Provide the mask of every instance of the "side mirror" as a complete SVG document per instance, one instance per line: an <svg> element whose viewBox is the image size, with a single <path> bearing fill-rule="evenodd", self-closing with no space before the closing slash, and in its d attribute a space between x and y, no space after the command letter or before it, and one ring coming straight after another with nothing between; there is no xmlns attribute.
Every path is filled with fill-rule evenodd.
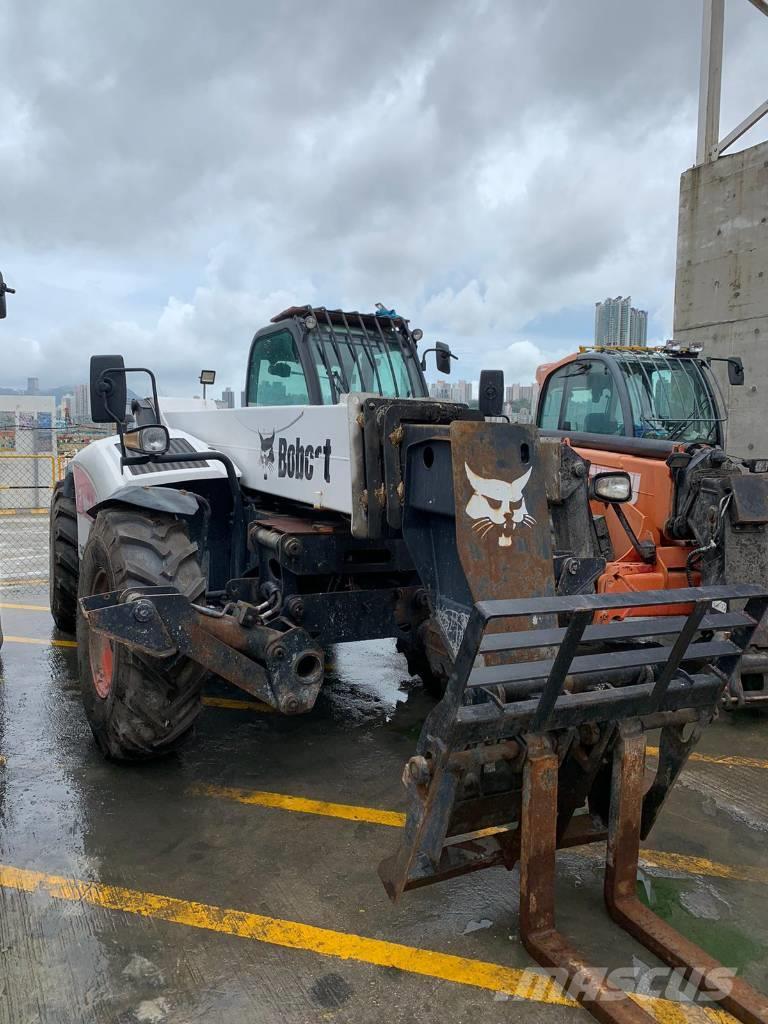
<svg viewBox="0 0 768 1024"><path fill-rule="evenodd" d="M91 418L94 423L122 423L125 419L127 399L127 389L124 362L122 355L97 355L90 358L90 396Z"/></svg>
<svg viewBox="0 0 768 1024"><path fill-rule="evenodd" d="M482 370L480 374L478 397L479 410L485 417L498 417L502 415L504 396L504 372L500 370Z"/></svg>
<svg viewBox="0 0 768 1024"><path fill-rule="evenodd" d="M622 504L630 501L632 497L632 488L631 479L628 473L623 471L611 471L609 472L598 472L590 479L589 492L590 498L610 504Z"/></svg>
<svg viewBox="0 0 768 1024"><path fill-rule="evenodd" d="M435 344L435 351L436 367L439 374L448 375L451 373L451 358L457 358L451 354L449 345L443 342L437 341Z"/></svg>
<svg viewBox="0 0 768 1024"><path fill-rule="evenodd" d="M285 362L275 362L268 366L269 375L283 378L287 378L291 376L291 368L289 364Z"/></svg>
<svg viewBox="0 0 768 1024"><path fill-rule="evenodd" d="M7 314L7 309L5 297L6 293L15 294L15 289L11 288L5 284L2 274L0 272L0 319L6 318Z"/></svg>
<svg viewBox="0 0 768 1024"><path fill-rule="evenodd" d="M729 357L727 360L727 366L729 383L733 386L740 386L744 384L745 380L745 374L743 364L741 357Z"/></svg>
<svg viewBox="0 0 768 1024"><path fill-rule="evenodd" d="M444 375L449 375L451 371L451 359L459 359L451 351L449 345L443 342L437 341L434 348L428 349L423 352L420 364L422 371L426 371L427 367L426 356L431 352L435 352L436 366L438 372Z"/></svg>
<svg viewBox="0 0 768 1024"><path fill-rule="evenodd" d="M721 357L713 356L709 356L704 360L710 367L713 362L726 362L729 382L733 386L740 386L744 384L745 380L745 373L742 358L737 356Z"/></svg>

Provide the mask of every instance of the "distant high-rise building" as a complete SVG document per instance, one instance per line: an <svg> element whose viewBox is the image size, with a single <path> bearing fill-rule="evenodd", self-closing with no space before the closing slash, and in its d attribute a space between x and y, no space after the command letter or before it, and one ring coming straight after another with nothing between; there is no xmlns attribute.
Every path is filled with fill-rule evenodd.
<svg viewBox="0 0 768 1024"><path fill-rule="evenodd" d="M71 422L73 419L73 397L70 393L62 396L60 407L60 418L66 422Z"/></svg>
<svg viewBox="0 0 768 1024"><path fill-rule="evenodd" d="M467 404L471 403L473 395L473 386L471 381L460 380L459 382L451 387L452 395L455 396L452 400Z"/></svg>
<svg viewBox="0 0 768 1024"><path fill-rule="evenodd" d="M595 317L594 340L597 345L610 346L645 345L647 338L647 312L631 306L631 296L620 296L595 303Z"/></svg>
<svg viewBox="0 0 768 1024"><path fill-rule="evenodd" d="M73 411L73 419L77 422L81 422L90 420L89 385L84 383L76 385L74 392Z"/></svg>
<svg viewBox="0 0 768 1024"><path fill-rule="evenodd" d="M508 416L513 423L528 423L532 422L538 395L538 387L536 383L526 384L515 382L505 388L504 414Z"/></svg>
<svg viewBox="0 0 768 1024"><path fill-rule="evenodd" d="M26 391L27 395L35 395L39 394L39 377L27 377L27 387Z"/></svg>
<svg viewBox="0 0 768 1024"><path fill-rule="evenodd" d="M222 396L221 401L224 408L235 409L235 393L230 387L226 387L222 392Z"/></svg>
<svg viewBox="0 0 768 1024"><path fill-rule="evenodd" d="M439 380L430 385L429 390L430 396L438 400L469 404L472 402L473 394L473 385L471 381L467 381L461 380L455 383Z"/></svg>
<svg viewBox="0 0 768 1024"><path fill-rule="evenodd" d="M240 397L240 404L241 408L247 407L246 394L246 390L241 390Z"/></svg>
<svg viewBox="0 0 768 1024"><path fill-rule="evenodd" d="M630 316L630 333L629 340L631 345L645 346L647 342L647 319L648 315L646 311L632 308Z"/></svg>
<svg viewBox="0 0 768 1024"><path fill-rule="evenodd" d="M431 397L439 400L450 401L450 383L440 380L439 380L429 385L429 392Z"/></svg>

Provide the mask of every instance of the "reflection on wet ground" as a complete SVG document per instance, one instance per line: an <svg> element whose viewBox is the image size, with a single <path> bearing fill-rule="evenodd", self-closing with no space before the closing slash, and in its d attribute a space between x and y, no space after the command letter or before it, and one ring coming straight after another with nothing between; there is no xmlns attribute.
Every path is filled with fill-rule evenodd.
<svg viewBox="0 0 768 1024"><path fill-rule="evenodd" d="M445 953L507 968L531 966L516 934L516 878L499 868L410 894L393 908L376 878L376 865L396 844L397 819L363 820L301 811L301 799L395 812L404 810L399 777L432 703L408 676L403 661L388 641L346 646L331 652L328 683L312 713L294 719L256 712L232 688L214 684L196 734L182 753L155 764L126 767L105 763L96 751L80 707L73 648L8 641L2 650L0 698L0 861L3 866L238 910L333 931L327 956L309 942L297 947L179 923L113 896L113 910L103 906L103 894L29 892L0 879L0 1022L189 1022L215 1016L220 1024L244 1021L462 1021L481 1012L484 1020L552 1019L584 1013L562 1005L513 1001L493 991L493 984L446 982L444 968L382 967L392 943ZM744 972L757 987L768 988L767 719L747 713L722 719L705 736L698 750L711 758L692 762L647 846L678 857L649 859L642 881L651 903L686 934ZM572 851L559 857L560 924L594 961L610 966L657 961L609 925L602 909L600 859L594 852ZM5 635L47 641L56 635L46 612L2 608ZM384 960L355 958L348 936L381 940ZM296 799L291 807L232 799L231 792L283 794ZM34 602L5 594L5 603ZM737 758L733 764L717 763L722 754Z"/></svg>

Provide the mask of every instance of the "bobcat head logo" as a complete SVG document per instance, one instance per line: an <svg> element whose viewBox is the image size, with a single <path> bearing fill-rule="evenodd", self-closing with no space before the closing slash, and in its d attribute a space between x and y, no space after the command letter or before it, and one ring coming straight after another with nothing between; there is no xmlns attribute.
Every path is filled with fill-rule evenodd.
<svg viewBox="0 0 768 1024"><path fill-rule="evenodd" d="M259 431L260 444L261 446L259 460L263 470L264 479L267 480L268 474L273 470L275 461L274 448L274 441L276 432L274 429L271 434L264 435Z"/></svg>
<svg viewBox="0 0 768 1024"><path fill-rule="evenodd" d="M532 472L532 466L521 476L511 482L495 479L484 479L473 472L469 466L465 463L467 477L474 491L466 507L466 513L474 522L472 529L483 537L495 530L499 530L498 543L499 547L509 547L512 543L512 532L519 526L531 527L536 521L527 511L523 492Z"/></svg>

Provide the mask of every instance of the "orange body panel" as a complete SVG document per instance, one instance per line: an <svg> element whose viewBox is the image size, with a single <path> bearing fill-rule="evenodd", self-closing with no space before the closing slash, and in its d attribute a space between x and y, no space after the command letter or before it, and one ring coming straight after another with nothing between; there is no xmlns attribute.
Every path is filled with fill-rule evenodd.
<svg viewBox="0 0 768 1024"><path fill-rule="evenodd" d="M639 539L650 539L656 547L656 561L652 564L644 563L633 547L613 508L600 502L592 502L593 514L604 515L616 557L597 582L597 591L601 593L671 589L687 586L686 561L693 545L686 542L673 541L665 536L664 527L671 513L673 492L673 481L666 461L573 446L575 451L591 463L590 474L603 471L622 470L628 473L632 481L633 498L631 502L622 506L626 517ZM665 606L652 609L634 608L632 615L666 615L683 613L681 606ZM596 622L624 616L626 612L614 613L602 612L595 617ZM692 583L698 585L698 574L694 573Z"/></svg>

